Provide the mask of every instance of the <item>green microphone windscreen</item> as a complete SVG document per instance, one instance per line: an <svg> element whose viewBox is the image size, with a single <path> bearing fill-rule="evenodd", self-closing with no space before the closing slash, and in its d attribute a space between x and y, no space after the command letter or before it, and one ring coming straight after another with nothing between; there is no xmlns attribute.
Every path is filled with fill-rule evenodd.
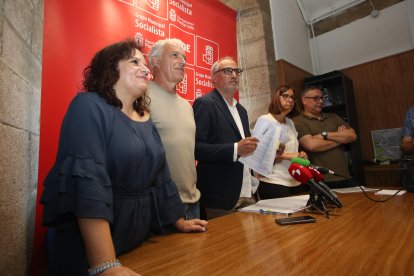
<svg viewBox="0 0 414 276"><path fill-rule="evenodd" d="M310 161L309 160L296 157L295 157L291 159L291 163L293 163L301 165L307 167L310 165Z"/></svg>

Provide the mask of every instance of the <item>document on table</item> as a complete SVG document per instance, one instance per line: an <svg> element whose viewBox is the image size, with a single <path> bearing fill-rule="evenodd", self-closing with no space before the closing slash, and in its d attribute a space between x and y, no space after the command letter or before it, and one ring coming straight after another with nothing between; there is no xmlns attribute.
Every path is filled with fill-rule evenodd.
<svg viewBox="0 0 414 276"><path fill-rule="evenodd" d="M239 161L257 173L266 177L270 177L273 167L274 161L276 157L276 151L279 147L280 143L285 143L290 140L286 137L286 125L278 125L275 123L263 118L259 118L253 131L252 136L256 137L259 141L257 147L255 151L252 155L245 157L240 157Z"/></svg>
<svg viewBox="0 0 414 276"><path fill-rule="evenodd" d="M364 191L368 192L373 191L377 191L380 189L373 188L369 188L362 186L356 186L356 187L338 188L332 190L338 193L347 193L362 192L361 187Z"/></svg>
<svg viewBox="0 0 414 276"><path fill-rule="evenodd" d="M405 190L401 190L397 193L397 191L399 190L390 190L384 189L382 190L381 190L375 193L377 195L395 195L393 194L401 195L407 192Z"/></svg>
<svg viewBox="0 0 414 276"><path fill-rule="evenodd" d="M293 213L305 207L309 199L309 195L302 195L300 196L296 196L280 198L269 199L263 200L258 201L256 204L245 207L237 210L244 212L254 212L268 214L272 214L281 213L286 214Z"/></svg>

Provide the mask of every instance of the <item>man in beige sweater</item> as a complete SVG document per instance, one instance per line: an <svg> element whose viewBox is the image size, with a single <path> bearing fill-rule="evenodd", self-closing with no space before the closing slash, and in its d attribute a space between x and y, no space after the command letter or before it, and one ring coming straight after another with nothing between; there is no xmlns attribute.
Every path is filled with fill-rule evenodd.
<svg viewBox="0 0 414 276"><path fill-rule="evenodd" d="M152 47L148 56L149 64L154 80L150 82L148 93L150 100L150 111L151 117L157 128L162 140L166 153L167 160L170 170L172 178L176 184L185 207L186 213L186 219L199 218L200 214L199 202L200 193L196 186L196 173L194 153L195 143L195 125L193 111L191 105L184 99L177 94L176 89L177 84L183 80L185 72L186 59L182 41L177 39L167 39L156 42Z"/></svg>

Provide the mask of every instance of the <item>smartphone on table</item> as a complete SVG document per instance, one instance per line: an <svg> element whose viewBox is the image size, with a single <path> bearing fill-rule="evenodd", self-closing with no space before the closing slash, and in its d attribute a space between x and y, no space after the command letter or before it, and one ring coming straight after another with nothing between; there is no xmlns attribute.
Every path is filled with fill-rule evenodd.
<svg viewBox="0 0 414 276"><path fill-rule="evenodd" d="M296 217L281 218L275 219L275 221L276 223L280 225L300 224L305 223L312 223L316 221L316 220L314 217L310 216L298 216Z"/></svg>

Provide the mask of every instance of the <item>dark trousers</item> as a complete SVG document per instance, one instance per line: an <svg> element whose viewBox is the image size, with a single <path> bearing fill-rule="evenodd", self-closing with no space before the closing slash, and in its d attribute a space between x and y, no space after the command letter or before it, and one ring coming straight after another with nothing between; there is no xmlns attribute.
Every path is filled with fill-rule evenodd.
<svg viewBox="0 0 414 276"><path fill-rule="evenodd" d="M266 182L260 181L259 187L257 192L260 200L267 199L275 198L286 197L292 196L308 192L309 188L305 185L300 185L293 187L289 187L277 184L268 183Z"/></svg>

